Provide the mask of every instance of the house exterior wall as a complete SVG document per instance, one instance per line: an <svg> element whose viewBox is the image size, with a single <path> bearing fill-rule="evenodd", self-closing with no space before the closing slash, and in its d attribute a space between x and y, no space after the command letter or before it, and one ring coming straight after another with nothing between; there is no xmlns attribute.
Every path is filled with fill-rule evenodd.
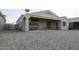
<svg viewBox="0 0 79 59"><path fill-rule="evenodd" d="M61 22L59 21L52 21L51 24L51 28L54 30L60 30L61 28Z"/></svg>
<svg viewBox="0 0 79 59"><path fill-rule="evenodd" d="M31 19L31 24L30 22L31 25L29 26L31 29L35 27L39 29L34 29L37 30L48 30L46 29L51 30L55 30L60 29L60 25L59 27L60 22L56 20L57 21L45 19L38 19L40 18L36 19L39 21L32 21L34 19ZM33 23L34 25L32 25ZM36 24L37 25L35 25L35 24Z"/></svg>
<svg viewBox="0 0 79 59"><path fill-rule="evenodd" d="M65 17L60 17L61 23L61 30L69 30L69 19L68 18L64 16ZM64 23L65 23L65 24L64 25Z"/></svg>
<svg viewBox="0 0 79 59"><path fill-rule="evenodd" d="M68 30L69 28L69 22L66 21L61 21L61 30ZM66 23L64 27L63 25L63 22L65 22Z"/></svg>
<svg viewBox="0 0 79 59"><path fill-rule="evenodd" d="M39 30L45 30L47 25L45 24L47 24L46 20L39 20Z"/></svg>
<svg viewBox="0 0 79 59"><path fill-rule="evenodd" d="M62 24L60 20L58 23L58 29L61 30L62 30L62 28L61 24Z"/></svg>
<svg viewBox="0 0 79 59"><path fill-rule="evenodd" d="M53 21L51 24L51 29L55 30L56 29L56 25Z"/></svg>

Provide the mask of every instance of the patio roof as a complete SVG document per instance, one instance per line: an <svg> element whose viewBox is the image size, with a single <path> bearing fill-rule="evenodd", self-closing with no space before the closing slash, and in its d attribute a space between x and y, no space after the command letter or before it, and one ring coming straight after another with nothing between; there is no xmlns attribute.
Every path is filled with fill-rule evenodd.
<svg viewBox="0 0 79 59"><path fill-rule="evenodd" d="M46 11L42 11L31 13L30 12L30 17L34 17L41 18L49 19L60 20L60 18L54 13L49 10L44 10Z"/></svg>
<svg viewBox="0 0 79 59"><path fill-rule="evenodd" d="M27 17L27 15L28 15L31 17L41 18L45 19L58 20L60 21L61 20L59 16L58 16L54 13L49 10L43 10L45 11L41 11L29 13L29 14L28 13L21 15L17 21L18 22L19 20L20 22L23 17Z"/></svg>

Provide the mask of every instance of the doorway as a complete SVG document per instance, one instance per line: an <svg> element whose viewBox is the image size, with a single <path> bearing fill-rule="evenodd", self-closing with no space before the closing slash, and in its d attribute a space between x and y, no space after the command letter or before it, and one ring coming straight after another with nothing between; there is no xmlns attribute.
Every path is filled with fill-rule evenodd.
<svg viewBox="0 0 79 59"><path fill-rule="evenodd" d="M51 22L49 21L47 21L47 29L50 30L52 29L51 24Z"/></svg>

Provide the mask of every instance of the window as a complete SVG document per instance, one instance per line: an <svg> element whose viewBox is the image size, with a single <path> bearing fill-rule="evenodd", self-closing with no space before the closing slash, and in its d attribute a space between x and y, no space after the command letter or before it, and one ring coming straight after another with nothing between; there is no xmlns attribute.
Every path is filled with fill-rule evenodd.
<svg viewBox="0 0 79 59"><path fill-rule="evenodd" d="M63 22L63 26L66 26L66 22Z"/></svg>

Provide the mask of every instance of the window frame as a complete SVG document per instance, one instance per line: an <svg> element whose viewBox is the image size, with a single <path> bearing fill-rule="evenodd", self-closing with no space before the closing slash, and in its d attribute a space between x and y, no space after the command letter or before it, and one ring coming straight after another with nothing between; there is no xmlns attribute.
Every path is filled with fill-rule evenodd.
<svg viewBox="0 0 79 59"><path fill-rule="evenodd" d="M66 26L66 22L63 22L63 26Z"/></svg>

